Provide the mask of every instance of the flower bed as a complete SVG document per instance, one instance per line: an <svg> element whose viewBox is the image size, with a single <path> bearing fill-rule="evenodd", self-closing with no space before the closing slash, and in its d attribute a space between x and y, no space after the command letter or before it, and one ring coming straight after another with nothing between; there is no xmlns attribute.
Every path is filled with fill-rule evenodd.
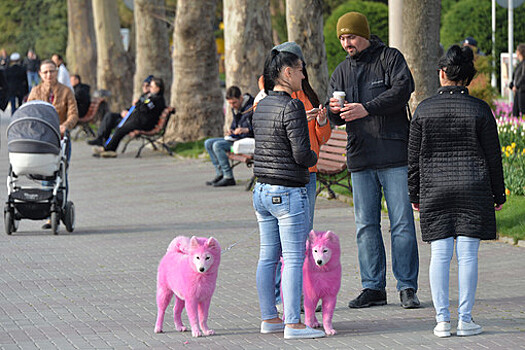
<svg viewBox="0 0 525 350"><path fill-rule="evenodd" d="M508 104L501 102L496 102L494 112L498 126L498 130L499 138L502 149L502 159L505 178L506 189L506 193L516 195L525 195L525 120L523 116L519 117L513 117L511 108Z"/></svg>

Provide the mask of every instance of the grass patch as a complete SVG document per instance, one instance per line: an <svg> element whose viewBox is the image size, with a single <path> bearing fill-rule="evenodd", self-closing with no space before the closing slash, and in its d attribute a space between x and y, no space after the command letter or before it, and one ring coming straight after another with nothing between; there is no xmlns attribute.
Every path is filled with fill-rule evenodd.
<svg viewBox="0 0 525 350"><path fill-rule="evenodd" d="M514 238L515 242L518 240L525 240L525 196L517 196L509 195L504 205L502 211L496 212L497 224L497 232L501 235Z"/></svg>
<svg viewBox="0 0 525 350"><path fill-rule="evenodd" d="M201 139L203 140L180 143L177 143L172 149L173 152L178 155L184 157L193 158L197 158L205 152L204 143L205 139Z"/></svg>

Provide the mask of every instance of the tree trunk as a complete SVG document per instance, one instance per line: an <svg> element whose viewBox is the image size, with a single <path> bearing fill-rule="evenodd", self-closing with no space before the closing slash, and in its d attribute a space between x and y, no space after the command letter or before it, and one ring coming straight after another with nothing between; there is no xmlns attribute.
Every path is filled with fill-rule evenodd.
<svg viewBox="0 0 525 350"><path fill-rule="evenodd" d="M71 74L76 74L80 75L82 82L91 86L91 93L97 88L96 80L97 56L96 38L93 20L93 12L91 0L67 0L68 12L68 42L66 56L68 68Z"/></svg>
<svg viewBox="0 0 525 350"><path fill-rule="evenodd" d="M322 0L286 0L286 17L288 36L288 41L295 41L301 48L305 57L309 81L311 86L318 95L319 99L322 103L326 100L329 77L328 72L323 30Z"/></svg>
<svg viewBox="0 0 525 350"><path fill-rule="evenodd" d="M269 10L269 0L263 0L255 2L250 0L223 0L224 23L226 86L237 85L243 93L249 93L254 97L259 91L257 83L259 77L263 72L265 58L273 46L271 38L271 20ZM224 127L228 130L232 119L231 109L228 108Z"/></svg>
<svg viewBox="0 0 525 350"><path fill-rule="evenodd" d="M418 104L423 100L434 94L439 86L438 74L436 73L437 63L439 59L440 21L441 1L429 0L404 0L403 7L403 41L404 55L413 74L416 86L415 92L412 96L410 103L411 110L414 111Z"/></svg>
<svg viewBox="0 0 525 350"><path fill-rule="evenodd" d="M157 77L162 78L165 84L165 95L166 101L171 101L169 99L172 77L172 69L170 59L168 30L167 25L163 20L165 17L165 7L164 0L134 0L134 12L136 52L133 99L138 98L142 93L141 85L144 79L151 74Z"/></svg>
<svg viewBox="0 0 525 350"><path fill-rule="evenodd" d="M388 0L388 6L389 16L388 20L389 28L389 46L396 48L403 52L403 19L404 15L403 8L403 4L404 0Z"/></svg>
<svg viewBox="0 0 525 350"><path fill-rule="evenodd" d="M98 56L97 63L97 76L98 88L111 91L111 100L110 107L112 111L119 112L121 109L129 107L132 100L132 87L133 67L132 63L124 49L120 33L120 23L116 1L92 0Z"/></svg>
<svg viewBox="0 0 525 350"><path fill-rule="evenodd" d="M167 141L193 141L209 137L222 135L222 128L224 121L224 115L222 109L223 99L219 81L218 58L212 24L214 19L217 0L178 0L173 41L174 48L173 59L173 82L171 90L171 105L176 108L176 114L170 120L166 135Z"/></svg>

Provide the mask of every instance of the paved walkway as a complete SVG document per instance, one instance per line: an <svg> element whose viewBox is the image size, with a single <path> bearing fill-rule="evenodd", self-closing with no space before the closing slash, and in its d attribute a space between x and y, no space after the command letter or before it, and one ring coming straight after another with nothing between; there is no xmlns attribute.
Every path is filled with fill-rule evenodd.
<svg viewBox="0 0 525 350"><path fill-rule="evenodd" d="M203 183L213 176L210 163L203 160L179 160L146 149L141 159L135 159L131 150L116 159L98 159L91 157L90 148L82 141L74 142L70 176L70 196L76 205L77 223L75 232L69 235L62 226L58 237L40 229L42 222L22 221L18 232L10 236L0 233L0 349L274 349L512 349L525 348L525 249L497 242L482 243L480 251L479 285L474 313L475 321L484 326L485 333L476 337L440 339L433 336L434 314L430 298L428 278L429 246L420 241L420 298L424 307L416 310L404 310L399 305L394 279L389 267L387 288L389 305L359 310L349 309L346 303L360 292L354 220L351 208L342 202L318 199L314 226L319 230L330 229L341 237L342 247L343 280L334 317L334 326L339 333L333 337L316 340L285 341L281 335L262 335L258 332L260 322L255 284L255 273L258 254L258 235L250 195L242 186L217 189L206 187ZM156 314L155 295L156 268L170 241L177 235L215 236L224 248L233 247L224 252L208 324L217 332L215 336L193 339L190 332L179 333L174 330L171 310L167 314L163 334L153 333ZM0 174L7 174L8 167L5 134L7 119L4 115L1 129ZM451 277L452 313L456 317L457 280ZM251 175L249 170L240 165L234 171L244 185ZM388 221L382 225L388 242ZM6 198L6 188L1 186L0 197ZM188 324L185 312L182 319Z"/></svg>

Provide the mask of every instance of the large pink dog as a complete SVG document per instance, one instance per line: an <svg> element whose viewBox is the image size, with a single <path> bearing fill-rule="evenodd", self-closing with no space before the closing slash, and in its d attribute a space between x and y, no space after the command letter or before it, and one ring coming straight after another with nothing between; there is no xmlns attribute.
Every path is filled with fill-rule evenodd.
<svg viewBox="0 0 525 350"><path fill-rule="evenodd" d="M193 337L198 337L202 335L211 335L215 332L207 326L208 313L212 296L215 290L221 253L219 242L214 238L191 237L179 236L171 242L165 255L161 260L158 268L157 283L157 301L158 313L155 328L156 333L161 333L166 309L175 293L174 314L175 329L182 332L186 330L181 318L182 310L186 307ZM199 331L199 324L202 332Z"/></svg>
<svg viewBox="0 0 525 350"><path fill-rule="evenodd" d="M313 328L321 327L315 315L315 310L319 299L322 299L322 317L324 330L327 335L333 335L337 333L332 326L332 319L341 283L340 245L338 236L331 231L323 232L317 232L312 230L306 243L306 256L303 268L303 286L305 318L305 324Z"/></svg>

